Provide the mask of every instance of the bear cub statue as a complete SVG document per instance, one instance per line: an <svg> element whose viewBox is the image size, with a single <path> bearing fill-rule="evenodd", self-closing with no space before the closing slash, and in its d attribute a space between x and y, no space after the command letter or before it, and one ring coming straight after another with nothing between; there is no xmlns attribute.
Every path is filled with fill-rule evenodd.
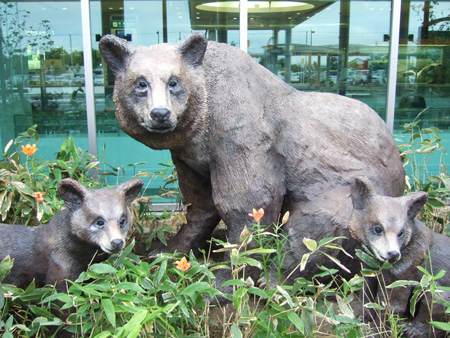
<svg viewBox="0 0 450 338"><path fill-rule="evenodd" d="M87 269L89 264L103 260L110 254L119 252L124 248L126 236L131 222L132 216L128 208L139 193L143 185L143 180L133 179L123 183L114 188L106 188L94 190L88 189L73 179L63 179L58 186L59 196L64 200L66 208L55 215L48 223L33 227L17 225L0 224L0 261L9 255L14 260L11 272L2 282L12 284L24 289L34 280L37 287L55 283L59 292L65 291L65 279L75 280L81 273ZM97 255L97 252L103 252L108 255Z"/></svg>
<svg viewBox="0 0 450 338"><path fill-rule="evenodd" d="M353 210L349 225L349 230L352 237L369 248L377 260L383 263L388 260L393 266L383 271L383 285L379 284L376 278L368 278L368 288L365 293L371 300L388 301L391 309L400 316L409 319L406 335L410 337L420 337L431 336L444 337L445 333L433 328L427 323L431 320L447 322L449 318L441 304L433 303L432 312L428 311L432 300L428 293L426 298L422 298L416 306L414 317L412 319L409 310L413 286L383 290L382 288L389 285L398 280L421 281L423 274L416 266L421 266L436 275L440 270L446 271L445 275L440 279L435 280L438 286L450 286L450 237L434 232L415 217L429 198L426 192L416 192L400 197L390 197L377 194L371 182L366 177L358 177L351 186L351 198L353 206ZM441 291L435 293L435 300L450 301L450 291ZM384 299L382 295L388 295L389 300Z"/></svg>

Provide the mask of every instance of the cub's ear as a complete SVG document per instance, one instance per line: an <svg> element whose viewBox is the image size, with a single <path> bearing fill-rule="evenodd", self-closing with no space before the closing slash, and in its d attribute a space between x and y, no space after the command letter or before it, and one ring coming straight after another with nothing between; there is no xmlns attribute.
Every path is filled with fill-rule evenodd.
<svg viewBox="0 0 450 338"><path fill-rule="evenodd" d="M99 43L99 49L104 59L108 65L115 75L123 71L124 71L125 65L128 59L134 52L135 48L125 40L120 38L109 34L102 37Z"/></svg>
<svg viewBox="0 0 450 338"><path fill-rule="evenodd" d="M194 33L187 36L178 42L177 45L178 50L181 54L186 64L190 66L196 67L201 65L207 48L208 41L204 35L200 33Z"/></svg>
<svg viewBox="0 0 450 338"><path fill-rule="evenodd" d="M407 214L409 219L413 219L419 212L423 206L424 206L428 199L428 194L424 192L415 192L407 195L401 198L404 200L404 204L407 209Z"/></svg>
<svg viewBox="0 0 450 338"><path fill-rule="evenodd" d="M76 210L82 206L87 194L87 190L82 184L72 179L68 178L61 181L58 186L58 193L60 197L64 200L67 207L72 211Z"/></svg>
<svg viewBox="0 0 450 338"><path fill-rule="evenodd" d="M125 199L127 205L130 206L132 202L137 196L141 190L144 183L142 180L136 179L132 179L119 185L117 188L119 191L123 192Z"/></svg>
<svg viewBox="0 0 450 338"><path fill-rule="evenodd" d="M369 180L365 177L358 177L351 183L351 196L353 208L357 210L363 210L367 207L370 200L375 194L373 186Z"/></svg>

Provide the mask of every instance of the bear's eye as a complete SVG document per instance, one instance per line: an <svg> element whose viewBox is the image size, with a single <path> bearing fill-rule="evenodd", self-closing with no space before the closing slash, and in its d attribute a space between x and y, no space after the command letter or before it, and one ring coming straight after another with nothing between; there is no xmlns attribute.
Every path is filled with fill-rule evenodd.
<svg viewBox="0 0 450 338"><path fill-rule="evenodd" d="M143 80L140 80L137 85L137 89L141 91L145 91L148 87L147 83Z"/></svg>
<svg viewBox="0 0 450 338"><path fill-rule="evenodd" d="M398 234L398 238L399 238L403 237L404 233L404 230L401 230Z"/></svg>
<svg viewBox="0 0 450 338"><path fill-rule="evenodd" d="M179 92L181 88L180 87L179 82L177 78L171 78L168 82L167 86L168 86L169 91L173 93L177 93Z"/></svg>
<svg viewBox="0 0 450 338"><path fill-rule="evenodd" d="M380 226L376 226L374 229L374 233L379 235L380 234L384 233L383 232L383 228Z"/></svg>
<svg viewBox="0 0 450 338"><path fill-rule="evenodd" d="M125 216L122 216L119 221L119 224L122 229L126 224L126 220Z"/></svg>
<svg viewBox="0 0 450 338"><path fill-rule="evenodd" d="M101 218L97 219L94 223L94 225L98 228L102 229L105 225L105 221Z"/></svg>

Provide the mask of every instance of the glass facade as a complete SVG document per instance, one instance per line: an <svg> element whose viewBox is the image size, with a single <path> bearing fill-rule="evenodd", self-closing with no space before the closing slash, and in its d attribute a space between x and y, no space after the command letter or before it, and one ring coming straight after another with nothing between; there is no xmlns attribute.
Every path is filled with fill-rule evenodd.
<svg viewBox="0 0 450 338"><path fill-rule="evenodd" d="M78 147L89 149L88 137L96 139L98 148L89 150L105 156L106 162L117 167L144 161L138 168L153 171L162 169L157 163L168 163L170 159L169 151L154 151L133 140L121 131L115 119L112 97L114 78L98 52L98 41L104 34L114 34L140 45L175 42L193 31L205 33L208 39L233 45L246 51L261 64L299 90L334 92L361 100L376 110L383 119L394 122L390 127L397 136L402 130L403 124L419 118L422 126L436 126L442 130L443 143L450 143L450 1L401 1L401 16L392 11L395 1L364 1L352 0L330 1L206 1L167 0L151 1L125 0L92 1L0 1L0 92L0 145L3 149L9 141L34 124L38 125L40 154L42 158L51 157L67 136L73 136ZM83 28L90 35L92 43L92 72L83 64ZM90 15L90 27L82 27L82 2L88 3ZM398 58L391 60L390 42L398 51ZM389 68L395 65L397 69L396 76L389 78ZM95 128L88 129L88 116L94 117ZM93 79L93 91L88 90L85 79ZM395 109L387 108L389 99L395 101ZM94 102L92 112L87 103L90 99ZM160 186L160 182L151 182L152 187ZM134 173L131 168L126 174L127 178ZM391 33L400 30L398 38Z"/></svg>

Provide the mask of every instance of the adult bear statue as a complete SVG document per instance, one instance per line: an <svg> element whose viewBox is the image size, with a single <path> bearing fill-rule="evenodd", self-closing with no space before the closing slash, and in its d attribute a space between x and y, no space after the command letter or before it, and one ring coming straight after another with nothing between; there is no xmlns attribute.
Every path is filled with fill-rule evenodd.
<svg viewBox="0 0 450 338"><path fill-rule="evenodd" d="M349 204L349 186L356 176L365 176L372 182L380 195L401 196L404 190L404 173L398 149L390 132L380 117L368 106L358 101L334 94L301 92L285 83L242 51L229 45L209 41L201 34L193 33L175 44L161 44L148 47L133 46L124 40L111 35L104 36L100 42L100 51L115 76L114 101L119 125L127 134L153 149L169 149L178 174L180 188L187 204L187 223L169 244L167 250L189 251L203 245L221 218L226 223L229 241L237 243L244 226L253 220L247 215L254 208L264 208L265 214L261 223L270 224L277 221L280 213L289 210L291 216L284 229L288 234L291 251L289 262L296 265L307 250L303 243L303 237L318 239L339 234L342 228L346 228L352 211L347 208ZM343 198L342 191L348 195Z"/></svg>

